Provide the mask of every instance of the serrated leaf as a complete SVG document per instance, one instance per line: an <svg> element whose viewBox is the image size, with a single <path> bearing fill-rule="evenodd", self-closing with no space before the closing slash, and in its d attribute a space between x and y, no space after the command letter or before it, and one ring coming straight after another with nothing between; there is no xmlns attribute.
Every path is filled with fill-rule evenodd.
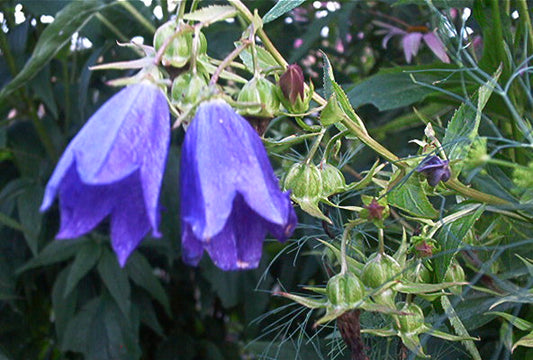
<svg viewBox="0 0 533 360"><path fill-rule="evenodd" d="M437 210L435 210L428 198L419 181L416 176L412 175L405 180L401 182L388 192L387 197L389 205L394 206L414 216L424 218L436 218L439 214Z"/></svg>
<svg viewBox="0 0 533 360"><path fill-rule="evenodd" d="M237 10L233 6L227 5L212 5L210 6L203 7L193 12L184 15L184 20L190 20L202 22L205 27L215 22L221 21L236 16Z"/></svg>
<svg viewBox="0 0 533 360"><path fill-rule="evenodd" d="M455 331L459 336L466 337L470 337L470 336L466 328L452 306L447 296L441 296L441 303L446 313L451 324ZM474 360L481 360L481 357L477 349L472 340L462 340L461 343L463 344Z"/></svg>
<svg viewBox="0 0 533 360"><path fill-rule="evenodd" d="M162 305L168 315L171 316L170 304L167 295L158 278L154 274L152 268L144 256L136 252L134 252L129 258L125 268L129 276L135 284L139 286L145 290Z"/></svg>
<svg viewBox="0 0 533 360"><path fill-rule="evenodd" d="M265 24L274 20L302 4L306 0L278 0L276 4L267 12L263 18L263 23Z"/></svg>
<svg viewBox="0 0 533 360"><path fill-rule="evenodd" d="M480 87L477 96L477 107L475 108L467 104L462 104L454 114L447 126L445 134L442 143L444 149L447 155L448 159L453 160L466 159L471 146L478 133L482 112L493 91L498 79L501 74L501 67L496 73L492 79ZM458 176L462 168L462 161L451 165L454 172L454 176Z"/></svg>
<svg viewBox="0 0 533 360"><path fill-rule="evenodd" d="M130 298L130 286L126 270L121 268L114 254L110 251L106 249L103 253L98 264L97 269L100 276L106 287L126 318L129 317L131 301Z"/></svg>
<svg viewBox="0 0 533 360"><path fill-rule="evenodd" d="M63 261L75 255L87 240L87 238L82 238L74 240L57 240L53 241L48 245L34 258L17 270L18 274L33 268L52 264Z"/></svg>
<svg viewBox="0 0 533 360"><path fill-rule="evenodd" d="M73 34L81 29L96 13L113 4L103 4L99 1L95 0L87 0L85 1L72 1L56 14L52 23L48 25L41 35L30 58L17 76L0 91L0 101L31 79L70 41Z"/></svg>
<svg viewBox="0 0 533 360"><path fill-rule="evenodd" d="M485 207L481 206L474 212L469 213L468 215L462 216L456 220L448 223L443 226L436 235L436 239L441 248L441 254L434 259L437 281L443 281L444 277L452 259L462 242L468 231L472 228L474 224L484 211Z"/></svg>
<svg viewBox="0 0 533 360"><path fill-rule="evenodd" d="M85 243L77 253L75 258L70 268L65 287L63 296L68 296L82 278L95 266L99 259L101 252L101 248L99 244L93 240L89 242Z"/></svg>
<svg viewBox="0 0 533 360"><path fill-rule="evenodd" d="M320 114L320 121L323 126L331 125L341 121L344 114L338 103L337 98L334 93L329 99L326 105Z"/></svg>

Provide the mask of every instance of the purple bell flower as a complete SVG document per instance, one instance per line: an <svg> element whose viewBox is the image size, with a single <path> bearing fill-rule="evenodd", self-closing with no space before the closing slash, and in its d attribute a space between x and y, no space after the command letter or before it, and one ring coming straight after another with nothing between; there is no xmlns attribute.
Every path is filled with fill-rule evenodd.
<svg viewBox="0 0 533 360"><path fill-rule="evenodd" d="M56 239L67 239L76 238L90 231L106 217L110 214L110 223L112 246L118 258L120 265L124 266L129 256L138 245L151 228L155 237L161 236L158 230L159 216L159 196L170 139L170 124L168 104L162 91L154 85L142 83L126 87L106 102L88 121L67 147L59 161L47 185L40 211L46 211L53 203L55 196L59 193L61 220L60 229Z"/></svg>
<svg viewBox="0 0 533 360"><path fill-rule="evenodd" d="M437 156L433 155L424 159L416 171L425 175L430 186L435 186L441 181L445 182L450 179L451 173L448 160L442 160Z"/></svg>
<svg viewBox="0 0 533 360"><path fill-rule="evenodd" d="M182 254L185 263L196 266L206 250L217 267L226 270L250 269L258 266L261 257L263 241L268 231L280 241L286 240L292 233L297 221L296 216L291 204L289 193L281 191L261 139L249 123L222 100L214 100L200 104L193 121L189 127L182 148L180 190L181 194Z"/></svg>

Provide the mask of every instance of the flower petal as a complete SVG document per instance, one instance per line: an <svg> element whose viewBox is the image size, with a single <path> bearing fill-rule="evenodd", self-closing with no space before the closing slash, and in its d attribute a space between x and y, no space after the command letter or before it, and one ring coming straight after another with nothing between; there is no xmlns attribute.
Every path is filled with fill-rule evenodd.
<svg viewBox="0 0 533 360"><path fill-rule="evenodd" d="M186 224L182 227L181 242L182 240L182 258L184 262L189 265L196 266L201 259L204 252L203 244L202 241L197 238L192 230L190 225Z"/></svg>
<svg viewBox="0 0 533 360"><path fill-rule="evenodd" d="M110 213L112 209L114 200L115 186L106 185L102 186L94 185L87 185L82 183L77 173L75 164L72 164L68 171L63 178L59 190L61 214L60 229L56 237L59 239L69 239L78 237L90 231Z"/></svg>
<svg viewBox="0 0 533 360"><path fill-rule="evenodd" d="M248 207L242 196L236 195L231 215L222 231L205 244L205 248L216 265L223 270L234 270L251 269L257 267L261 258L262 252L262 245L267 231L263 220Z"/></svg>
<svg viewBox="0 0 533 360"><path fill-rule="evenodd" d="M404 53L407 63L411 63L412 57L417 55L422 38L422 34L417 32L413 32L405 35L402 39L402 44L404 51Z"/></svg>
<svg viewBox="0 0 533 360"><path fill-rule="evenodd" d="M112 246L118 258L119 264L123 267L131 253L139 244L145 235L149 232L151 225L147 215L138 171L114 186L115 193L112 195L114 205L111 216L111 236Z"/></svg>
<svg viewBox="0 0 533 360"><path fill-rule="evenodd" d="M446 48L440 39L435 32L431 32L424 34L423 39L428 46L432 51L441 61L449 64L450 60L446 52Z"/></svg>

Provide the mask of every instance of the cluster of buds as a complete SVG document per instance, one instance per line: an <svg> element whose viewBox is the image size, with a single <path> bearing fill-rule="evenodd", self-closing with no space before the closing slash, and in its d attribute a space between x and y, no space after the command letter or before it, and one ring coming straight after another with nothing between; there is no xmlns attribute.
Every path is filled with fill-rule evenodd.
<svg viewBox="0 0 533 360"><path fill-rule="evenodd" d="M319 166L303 162L295 164L290 168L285 177L283 184L284 189L291 190L291 198L306 212L315 217L331 222L319 209L318 204L321 201L326 201L328 197L343 191L347 188L344 176L340 170L334 166L324 163Z"/></svg>

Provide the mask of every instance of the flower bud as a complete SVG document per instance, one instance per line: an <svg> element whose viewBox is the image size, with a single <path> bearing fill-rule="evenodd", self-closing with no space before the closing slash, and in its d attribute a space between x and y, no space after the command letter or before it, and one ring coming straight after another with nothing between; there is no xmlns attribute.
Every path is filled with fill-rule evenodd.
<svg viewBox="0 0 533 360"><path fill-rule="evenodd" d="M201 96L202 92L207 88L208 84L207 79L198 73L194 74L190 72L180 74L173 80L171 93L172 101L181 109L188 108L197 102Z"/></svg>
<svg viewBox="0 0 533 360"><path fill-rule="evenodd" d="M449 180L451 176L451 171L449 165L449 161L440 159L438 156L431 156L424 159L416 171L422 173L427 179L429 185L433 187L437 185L441 181L445 182Z"/></svg>
<svg viewBox="0 0 533 360"><path fill-rule="evenodd" d="M359 278L351 273L349 272L345 274L338 274L329 279L327 284L326 291L328 299L332 305L345 306L353 305L362 299L364 295L364 288Z"/></svg>
<svg viewBox="0 0 533 360"><path fill-rule="evenodd" d="M320 166L321 177L323 186L322 193L322 197L326 198L330 196L341 192L345 190L346 186L345 179L341 171L336 167L327 163L325 163Z"/></svg>
<svg viewBox="0 0 533 360"><path fill-rule="evenodd" d="M465 282L465 274L463 269L456 261L452 261L446 272L444 279L445 282ZM462 285L457 285L449 288L452 293L456 295L460 295L462 291Z"/></svg>
<svg viewBox="0 0 533 360"><path fill-rule="evenodd" d="M360 217L367 220L372 221L376 221L381 223L389 216L390 210L387 204L387 201L385 197L378 200L375 198L367 196L362 196L363 204L363 209L360 213Z"/></svg>
<svg viewBox="0 0 533 360"><path fill-rule="evenodd" d="M298 96L302 101L304 97L304 77L303 72L300 66L296 64L290 64L285 73L280 77L279 81L279 85L285 98L293 105L297 102Z"/></svg>
<svg viewBox="0 0 533 360"><path fill-rule="evenodd" d="M284 182L284 189L292 191L291 196L297 199L307 199L318 202L323 190L323 185L321 173L317 167L313 164L297 163L292 166L287 173Z"/></svg>
<svg viewBox="0 0 533 360"><path fill-rule="evenodd" d="M165 66L172 66L178 68L180 68L186 65L191 55L192 41L193 36L192 32L183 33L175 36L176 32L180 31L180 26L184 26L183 23L178 23L175 21L171 20L158 28L154 36L154 40L153 42L155 50L158 51L166 43L169 38L174 37L172 41L168 45L165 50L162 59L162 64Z"/></svg>
<svg viewBox="0 0 533 360"><path fill-rule="evenodd" d="M418 334L424 332L424 324L425 318L422 309L417 305L413 303L408 303L410 304L400 302L396 305L407 315L401 315L395 316L396 320L393 324L397 331L407 334Z"/></svg>
<svg viewBox="0 0 533 360"><path fill-rule="evenodd" d="M386 254L376 253L369 257L368 261L362 269L361 279L366 286L373 288L377 288L388 282L393 280L401 276L402 269L398 262L391 256Z"/></svg>
<svg viewBox="0 0 533 360"><path fill-rule="evenodd" d="M311 83L306 92L303 72L300 66L296 64L293 64L288 66L287 70L281 76L278 82L279 88L281 91L280 98L283 105L286 109L294 113L304 113L308 109L312 94L314 90Z"/></svg>
<svg viewBox="0 0 533 360"><path fill-rule="evenodd" d="M254 77L246 84L243 87L239 93L237 100L242 103L252 103L258 105L246 105L246 107L240 110L240 114L254 116L272 118L279 112L279 100L275 92L275 85L266 79L261 77Z"/></svg>

